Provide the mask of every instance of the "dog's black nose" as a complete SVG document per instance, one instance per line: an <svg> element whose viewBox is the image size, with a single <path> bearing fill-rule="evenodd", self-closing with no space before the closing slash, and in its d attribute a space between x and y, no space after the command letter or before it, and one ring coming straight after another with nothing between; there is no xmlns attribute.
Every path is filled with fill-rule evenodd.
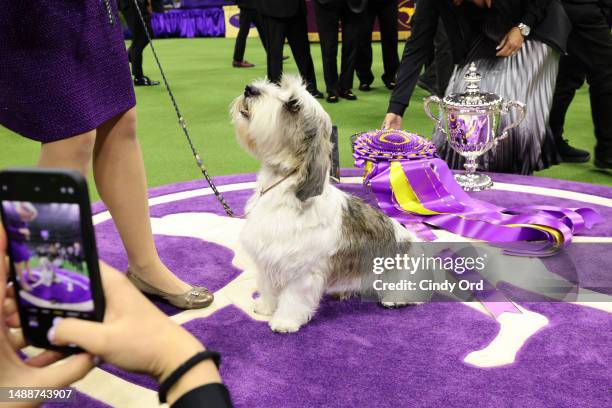
<svg viewBox="0 0 612 408"><path fill-rule="evenodd" d="M245 88L244 95L245 97L256 96L260 94L259 90L253 86L251 85L247 85Z"/></svg>

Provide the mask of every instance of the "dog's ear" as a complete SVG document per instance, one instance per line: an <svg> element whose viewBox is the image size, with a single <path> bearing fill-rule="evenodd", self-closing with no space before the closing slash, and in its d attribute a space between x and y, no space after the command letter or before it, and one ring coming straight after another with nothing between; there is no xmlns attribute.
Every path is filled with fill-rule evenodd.
<svg viewBox="0 0 612 408"><path fill-rule="evenodd" d="M284 105L285 105L285 109L292 113L296 113L301 109L301 105L299 99L295 97L291 97Z"/></svg>
<svg viewBox="0 0 612 408"><path fill-rule="evenodd" d="M326 135L317 135L313 128L311 135L307 135L304 142L308 146L301 166L298 170L298 182L296 188L296 197L303 202L312 197L317 196L322 194L329 169L330 160L331 144L328 137L323 137Z"/></svg>

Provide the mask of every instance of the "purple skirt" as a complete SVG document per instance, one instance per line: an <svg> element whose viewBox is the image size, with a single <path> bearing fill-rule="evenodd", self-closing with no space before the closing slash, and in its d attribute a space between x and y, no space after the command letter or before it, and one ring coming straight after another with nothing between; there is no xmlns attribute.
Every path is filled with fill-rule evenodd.
<svg viewBox="0 0 612 408"><path fill-rule="evenodd" d="M111 0L115 24L111 25L103 0L72 0L68 1L42 0L37 2L23 1L7 1L0 8L0 124L21 135L45 143L64 139L93 130L108 120L135 106L135 98L129 66L115 1Z"/></svg>
<svg viewBox="0 0 612 408"><path fill-rule="evenodd" d="M18 263L27 261L31 258L31 254L26 243L20 242L11 241L9 247L10 252L12 259L13 263Z"/></svg>

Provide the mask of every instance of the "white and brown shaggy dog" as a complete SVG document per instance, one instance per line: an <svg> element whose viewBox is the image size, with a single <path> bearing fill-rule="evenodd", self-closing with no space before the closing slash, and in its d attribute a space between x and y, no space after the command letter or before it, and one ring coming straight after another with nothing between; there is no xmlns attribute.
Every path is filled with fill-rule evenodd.
<svg viewBox="0 0 612 408"><path fill-rule="evenodd" d="M285 76L279 86L263 80L254 82L246 87L244 94L235 100L230 111L239 143L250 153L261 162L256 191L247 204L247 220L240 237L241 243L258 268L257 283L260 297L255 300L255 313L270 316L269 326L276 332L295 332L312 318L324 293L354 293L360 290L361 274L355 264L360 250L369 242L403 242L411 240L411 234L399 224L358 199L339 190L329 183L331 119L320 104L308 93L299 77Z"/></svg>

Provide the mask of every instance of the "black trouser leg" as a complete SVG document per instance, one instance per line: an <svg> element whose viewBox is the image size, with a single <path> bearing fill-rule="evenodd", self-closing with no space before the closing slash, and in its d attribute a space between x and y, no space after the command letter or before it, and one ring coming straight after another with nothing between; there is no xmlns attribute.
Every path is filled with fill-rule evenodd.
<svg viewBox="0 0 612 408"><path fill-rule="evenodd" d="M412 24L412 32L410 37L406 42L397 75L397 84L391 96L388 111L402 116L409 102L423 66L429 59L433 49L433 41L440 18L449 32L463 32L463 38L449 37L454 62L462 60L467 53L474 34L471 30L472 28L460 14L462 7L453 7L452 3L435 0L418 0Z"/></svg>
<svg viewBox="0 0 612 408"><path fill-rule="evenodd" d="M372 52L372 35L375 18L376 16L373 10L374 10L371 5L366 12L363 27L361 34L361 40L359 44L358 49L355 66L355 70L360 83L370 85L374 80L374 76L372 70L373 55ZM396 51L396 57L397 55L397 49Z"/></svg>
<svg viewBox="0 0 612 408"><path fill-rule="evenodd" d="M435 52L433 65L435 66L436 84L438 91L441 96L444 96L447 87L453 74L454 66L453 56L450 45L443 22L440 20L434 41L434 46Z"/></svg>
<svg viewBox="0 0 612 408"><path fill-rule="evenodd" d="M366 17L365 13L354 14L348 7L343 10L342 19L342 39L341 62L341 71L338 83L338 87L341 93L352 89L356 62L359 43L361 39L363 26Z"/></svg>
<svg viewBox="0 0 612 408"><path fill-rule="evenodd" d="M317 89L316 77L310 47L310 43L308 37L308 30L306 16L300 14L288 21L287 30L287 39L300 74L306 83L308 91L313 92ZM282 48L280 58L282 59Z"/></svg>
<svg viewBox="0 0 612 408"><path fill-rule="evenodd" d="M596 158L612 161L612 35L605 15L597 4L582 4L578 5L563 3L573 27L568 42L568 53L577 63L570 60L561 65L553 102L555 118L550 117L558 131L562 134L564 116L577 84L581 66L583 67L589 87L592 115L597 143L595 150Z"/></svg>
<svg viewBox="0 0 612 408"><path fill-rule="evenodd" d="M282 19L278 19L265 16L262 17L264 36L266 42L267 66L267 76L270 81L277 83L280 81L282 74L282 55L286 32L287 23Z"/></svg>
<svg viewBox="0 0 612 408"><path fill-rule="evenodd" d="M582 86L586 78L585 68L582 64L576 57L569 55L565 55L561 57L559 64L559 70L549 120L549 124L556 140L560 140L563 138L565 117L571 103L575 95L576 90Z"/></svg>
<svg viewBox="0 0 612 408"><path fill-rule="evenodd" d="M139 16L137 9L133 6L122 9L121 11L132 34L132 39L131 44L128 50L128 54L132 69L132 73L135 78L139 78L143 77L142 58L142 53L149 42L146 33ZM150 15L146 10L142 10L143 15L147 29L152 37L153 34Z"/></svg>
<svg viewBox="0 0 612 408"><path fill-rule="evenodd" d="M442 21L440 18L434 40L434 53L432 61L427 67L420 79L433 89L436 95L442 97L444 95L454 69L453 55L449 45L449 41Z"/></svg>
<svg viewBox="0 0 612 408"><path fill-rule="evenodd" d="M381 5L378 15L380 30L384 72L383 75L383 80L387 82L393 81L394 83L399 64L398 49L398 29L397 25L398 17L398 8L396 2L389 2Z"/></svg>
<svg viewBox="0 0 612 408"><path fill-rule="evenodd" d="M323 6L315 0L314 6L321 48L324 77L326 85L326 89L329 94L336 94L338 91L338 71L337 62L338 40L339 17L338 7Z"/></svg>
<svg viewBox="0 0 612 408"><path fill-rule="evenodd" d="M436 0L419 0L416 5L415 12L412 19L412 30L411 35L406 42L397 75L397 85L391 95L388 111L396 114L403 115L405 110L408 105L422 69L425 63L429 62L430 58L433 53L433 40L437 27L440 14L436 6Z"/></svg>
<svg viewBox="0 0 612 408"><path fill-rule="evenodd" d="M265 51L266 47L265 32L264 30L263 23L261 15L255 10L254 24L255 24L261 42L264 49Z"/></svg>
<svg viewBox="0 0 612 408"><path fill-rule="evenodd" d="M247 38L250 30L251 24L254 23L257 15L256 11L251 9L245 9L241 8L239 18L239 30L238 34L236 38L234 52L233 61L242 61L244 57L245 50Z"/></svg>

